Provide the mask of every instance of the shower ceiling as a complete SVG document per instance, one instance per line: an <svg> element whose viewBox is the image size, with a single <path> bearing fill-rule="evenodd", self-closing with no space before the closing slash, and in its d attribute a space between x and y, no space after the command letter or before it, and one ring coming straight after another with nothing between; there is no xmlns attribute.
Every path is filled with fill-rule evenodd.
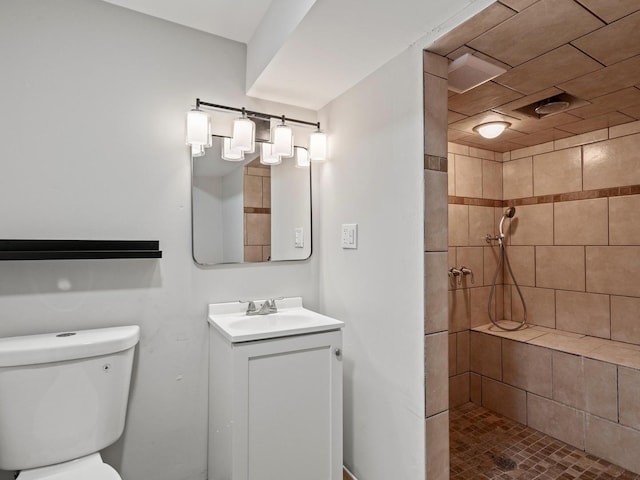
<svg viewBox="0 0 640 480"><path fill-rule="evenodd" d="M609 0L500 0L438 40L428 50L455 60L466 52L507 69L505 73L462 94L449 91L449 141L501 152L521 148L617 125L640 119L640 0L613 1ZM525 114L517 109L565 92L584 101L582 106L571 105L567 110L538 119ZM513 125L499 137L490 141L473 132L473 126L495 120L507 121Z"/></svg>

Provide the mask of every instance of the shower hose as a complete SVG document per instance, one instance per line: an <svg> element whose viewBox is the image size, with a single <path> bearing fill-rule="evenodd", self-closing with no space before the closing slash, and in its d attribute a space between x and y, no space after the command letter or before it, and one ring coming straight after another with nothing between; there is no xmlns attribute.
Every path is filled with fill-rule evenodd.
<svg viewBox="0 0 640 480"><path fill-rule="evenodd" d="M520 329L526 324L527 318L527 309L524 297L513 273L509 260L505 243L501 237L499 240L499 260L494 274L488 302L488 314L491 321L497 328L508 331L514 331ZM492 299L495 299L496 284L498 275L504 264L506 264L509 274L510 274L523 306L523 318L519 325L511 328L506 326L498 325L497 321L492 312Z"/></svg>

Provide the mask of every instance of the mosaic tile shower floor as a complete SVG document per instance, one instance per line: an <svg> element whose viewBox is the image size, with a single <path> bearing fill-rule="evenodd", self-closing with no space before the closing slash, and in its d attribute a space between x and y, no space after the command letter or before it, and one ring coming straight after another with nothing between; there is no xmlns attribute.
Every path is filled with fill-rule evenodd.
<svg viewBox="0 0 640 480"><path fill-rule="evenodd" d="M537 431L479 406L470 403L450 411L450 437L451 459L450 480L488 479L523 480L577 480L640 480L640 476L593 456Z"/></svg>

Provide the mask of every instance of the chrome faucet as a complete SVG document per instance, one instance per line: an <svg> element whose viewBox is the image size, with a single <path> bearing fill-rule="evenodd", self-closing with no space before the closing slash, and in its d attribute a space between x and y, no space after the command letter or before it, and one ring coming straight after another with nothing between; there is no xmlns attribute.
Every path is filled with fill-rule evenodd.
<svg viewBox="0 0 640 480"><path fill-rule="evenodd" d="M280 298L269 299L265 300L262 304L259 309L256 306L255 301L243 302L242 300L241 303L249 303L246 311L246 316L261 315L267 315L273 313L277 313L278 309L277 310L276 300L280 300L284 297L278 297Z"/></svg>

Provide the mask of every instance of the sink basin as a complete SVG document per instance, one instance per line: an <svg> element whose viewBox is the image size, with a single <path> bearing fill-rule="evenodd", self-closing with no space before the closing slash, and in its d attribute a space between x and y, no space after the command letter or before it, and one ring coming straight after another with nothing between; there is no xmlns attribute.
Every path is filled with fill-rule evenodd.
<svg viewBox="0 0 640 480"><path fill-rule="evenodd" d="M293 297L275 301L279 312L266 315L246 316L247 305L239 302L209 304L209 323L221 333L230 342L235 343L275 338L341 329L345 326L343 322L312 311L303 307L301 297ZM258 309L264 301L255 301Z"/></svg>

